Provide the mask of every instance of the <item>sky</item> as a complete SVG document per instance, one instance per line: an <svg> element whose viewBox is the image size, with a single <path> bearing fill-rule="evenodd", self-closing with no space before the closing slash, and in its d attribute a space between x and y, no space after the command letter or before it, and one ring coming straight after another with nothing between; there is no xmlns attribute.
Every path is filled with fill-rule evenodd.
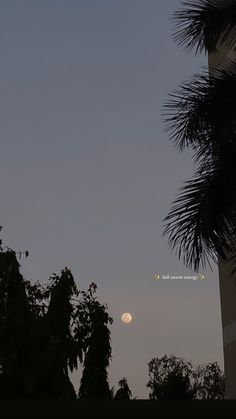
<svg viewBox="0 0 236 419"><path fill-rule="evenodd" d="M174 43L172 36L174 28L171 16L182 4L177 0L39 0L2 0L0 7L0 129L1 135L0 178L2 239L4 244L16 250L29 250L31 256L21 260L22 272L26 279L46 283L53 272L59 273L66 266L71 270L79 288L86 289L91 282L97 282L99 300L108 304L108 310L114 321L111 327L112 349L113 356L109 370L109 384L117 389L119 379L126 377L134 397L148 398L148 362L153 358L173 353L197 364L216 361L223 367L221 320L217 266L205 272L205 280L155 280L154 275L195 275L185 268L168 246L167 239L162 237L163 219L167 214L179 188L192 174L194 169L190 152L179 153L165 134L162 112L169 93L207 65L207 57L189 55ZM128 326L122 323L120 317L125 311L133 314L133 320ZM72 376L75 387L79 385L81 370Z"/></svg>

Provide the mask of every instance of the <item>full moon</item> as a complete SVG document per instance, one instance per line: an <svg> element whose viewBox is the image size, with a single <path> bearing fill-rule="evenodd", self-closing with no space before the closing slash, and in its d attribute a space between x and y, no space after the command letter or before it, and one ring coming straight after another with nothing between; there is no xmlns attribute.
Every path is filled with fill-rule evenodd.
<svg viewBox="0 0 236 419"><path fill-rule="evenodd" d="M123 313L121 317L122 321L125 323L130 323L132 320L132 315L129 313Z"/></svg>

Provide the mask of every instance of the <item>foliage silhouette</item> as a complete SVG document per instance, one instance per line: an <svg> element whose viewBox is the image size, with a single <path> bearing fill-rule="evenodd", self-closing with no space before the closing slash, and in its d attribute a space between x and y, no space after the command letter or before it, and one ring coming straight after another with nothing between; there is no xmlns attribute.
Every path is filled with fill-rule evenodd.
<svg viewBox="0 0 236 419"><path fill-rule="evenodd" d="M171 355L165 355L160 358L154 358L148 363L149 373L149 379L147 386L151 390L149 395L150 399L156 400L175 399L224 399L224 375L220 369L216 362L198 366L195 368L191 362L187 362L182 358Z"/></svg>
<svg viewBox="0 0 236 419"><path fill-rule="evenodd" d="M196 75L192 80L181 85L179 89L172 94L169 101L165 106L166 129L170 134L170 138L181 151L186 147L192 148L197 169L193 178L185 183L175 201L171 210L165 220L164 235L168 235L168 240L170 245L188 268L198 271L201 267L205 270L207 262L210 266L210 259L217 263L218 258L225 260L230 256L236 262L235 242L236 238L236 211L235 188L236 172L235 168L236 148L236 121L235 117L236 103L236 64L227 60L217 69L212 69L211 74ZM218 46L219 40L226 42L226 37L231 47L236 34L235 7L235 2L231 0L216 1L210 0L203 0L192 2L185 2L185 9L175 14L179 31L177 37L181 44L185 42L188 47L206 48L210 51Z"/></svg>
<svg viewBox="0 0 236 419"><path fill-rule="evenodd" d="M110 363L111 355L110 332L107 325L112 323L112 320L109 316L106 310L106 306L99 303L94 296L96 289L96 284L91 284L88 292L83 294L84 300L79 308L78 318L86 316L89 326L88 332L87 334L82 331L83 336L85 336L85 342L84 346L86 347L83 363L84 367L79 390L78 397L80 399L112 399L112 392L109 386L107 369ZM84 323L80 322L79 326L76 332L80 338L81 332L80 326Z"/></svg>
<svg viewBox="0 0 236 419"><path fill-rule="evenodd" d="M125 377L118 382L119 386L119 388L116 393L114 397L114 400L130 400L132 396L132 393L128 385L128 383Z"/></svg>
<svg viewBox="0 0 236 419"><path fill-rule="evenodd" d="M149 369L149 381L147 385L151 390L151 392L148 396L152 399L193 399L194 394L192 389L190 380L191 370L192 367L190 363L186 362L181 358L179 358L173 355L169 356L165 355L161 358L155 358L150 361L148 365Z"/></svg>
<svg viewBox="0 0 236 419"><path fill-rule="evenodd" d="M193 374L195 382L195 399L224 399L225 389L225 379L223 373L216 362L210 363L205 365L201 365L195 369Z"/></svg>
<svg viewBox="0 0 236 419"><path fill-rule="evenodd" d="M78 367L78 358L81 357L81 347L74 339L72 331L72 315L74 308L70 298L79 295L73 276L69 270L66 268L61 272L61 276L54 275L51 279L51 284L47 290L49 297L49 304L43 318L44 332L46 336L44 348L45 348L44 359L44 373L40 381L39 379L36 391L39 398L51 398L76 399L76 394L69 378L69 370L72 371Z"/></svg>
<svg viewBox="0 0 236 419"><path fill-rule="evenodd" d="M19 265L14 251L8 250L0 252L0 344L0 358L1 370L0 389L1 397L7 398L11 397L20 398L26 394L31 394L32 390L31 376L30 371L32 367L33 359L32 349L31 345L34 334L33 322L34 318L27 296L25 282L19 270Z"/></svg>
<svg viewBox="0 0 236 419"><path fill-rule="evenodd" d="M61 275L52 274L49 285L44 286L39 283L32 284L24 279L20 271L20 266L15 252L11 249L0 247L0 399L65 399L72 400L78 398L69 377L69 373L77 369L79 364L85 360L85 365L89 364L89 358L93 357L93 365L103 363L102 373L104 374L104 381L100 380L100 384L107 384L107 374L105 368L109 362L111 352L110 341L110 333L105 324L112 321L106 311L106 307L98 302L95 296L96 284L91 284L88 291L78 291L73 277L68 267L61 271ZM98 336L104 338L100 349ZM103 352L107 350L107 355Z"/></svg>
<svg viewBox="0 0 236 419"><path fill-rule="evenodd" d="M183 2L184 8L175 12L173 17L176 23L176 31L173 38L188 51L195 49L196 51L215 52L219 43L224 43L228 49L235 46L236 32L236 4L234 0L196 0L192 1L187 1Z"/></svg>

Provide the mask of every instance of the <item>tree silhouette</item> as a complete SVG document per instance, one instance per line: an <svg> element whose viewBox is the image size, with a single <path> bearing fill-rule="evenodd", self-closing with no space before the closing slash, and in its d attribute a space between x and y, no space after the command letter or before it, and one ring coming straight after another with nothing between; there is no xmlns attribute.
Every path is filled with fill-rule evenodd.
<svg viewBox="0 0 236 419"><path fill-rule="evenodd" d="M112 321L106 311L106 307L98 302L95 296L96 284L91 284L88 291L78 291L71 271L67 268L61 271L61 275L54 274L50 279L50 284L46 286L38 283L32 284L24 279L20 272L20 266L15 251L0 246L0 399L77 399L76 394L69 377L69 371L73 371L78 368L78 364L84 362L84 378L89 370L92 375L92 379L103 396L110 394L109 389L106 370L111 356L110 333L106 325ZM91 384L88 389L91 393Z"/></svg>
<svg viewBox="0 0 236 419"><path fill-rule="evenodd" d="M51 279L52 283L48 288L48 293L50 299L47 311L43 318L46 340L44 358L44 374L38 384L36 389L39 398L51 398L76 399L76 394L69 378L69 370L72 371L78 367L78 358L81 357L81 347L74 340L72 332L72 315L74 308L71 300L73 296L78 296L78 291L72 275L69 269L65 268L61 273L61 276L54 275Z"/></svg>
<svg viewBox="0 0 236 419"><path fill-rule="evenodd" d="M178 90L174 91L165 107L166 127L170 138L181 151L185 148L191 148L196 166L195 174L182 188L165 220L165 228L163 234L168 236L169 245L188 268L198 271L201 267L205 269L212 259L218 265L221 287L221 299L223 327L228 324L227 312L233 312L233 306L228 298L236 269L236 168L235 164L236 154L236 65L235 61L236 45L236 0L197 0L184 2L181 10L177 11L174 16L176 23L175 39L189 51L193 49L209 53L209 69L203 74L198 74L189 81L182 84ZM231 364L232 358L230 349L225 351L225 368L228 386L226 393L232 397L234 390L233 380L235 372ZM227 58L232 57L233 62Z"/></svg>
<svg viewBox="0 0 236 419"><path fill-rule="evenodd" d="M1 397L8 398L20 398L32 392L32 387L30 370L32 366L31 346L34 333L33 320L33 314L26 293L26 284L20 272L18 263L15 252L10 250L4 251L1 247L0 256L0 360L1 368L0 387Z"/></svg>
<svg viewBox="0 0 236 419"><path fill-rule="evenodd" d="M174 17L176 24L176 31L174 35L175 40L188 51L195 49L196 52L200 51L215 52L219 44L222 43L229 49L235 46L236 32L236 4L234 0L193 0L191 1L183 2L184 8L175 12Z"/></svg>
<svg viewBox="0 0 236 419"><path fill-rule="evenodd" d="M117 391L114 397L115 400L130 400L132 396L132 393L128 385L126 378L122 378L118 383L120 388Z"/></svg>
<svg viewBox="0 0 236 419"><path fill-rule="evenodd" d="M200 266L204 269L211 259L217 263L219 258L225 261L232 250L232 258L236 259L236 254L234 250L236 238L236 189L235 185L236 175L235 165L236 151L236 120L235 116L236 100L236 64L227 59L218 69L214 68L209 76L208 71L203 74L194 76L193 79L181 85L179 89L174 92L165 106L166 128L170 134L170 138L181 151L188 147L192 149L197 167L194 177L185 183L175 201L171 210L165 220L166 224L164 234L168 236L169 243L188 268L198 271ZM235 1L229 0L202 0L185 3L185 8L175 14L178 29L176 37L179 42L186 45L189 50L194 47L211 51L218 48L218 42L224 42L230 47L235 40L236 29L235 12Z"/></svg>
<svg viewBox="0 0 236 419"><path fill-rule="evenodd" d="M69 270L65 269L60 276L53 278L53 284L45 290L38 284L32 285L27 281L25 281L19 271L19 264L14 251L0 252L0 263L1 269L0 276L0 331L1 397L8 398L61 398L76 399L76 394L68 376L68 364L72 370L76 365L76 359L82 351L78 347L78 343L74 342L70 330L71 313L73 309L69 299L77 290L73 278ZM42 302L45 298L50 299L48 307Z"/></svg>
<svg viewBox="0 0 236 419"><path fill-rule="evenodd" d="M194 387L195 385L195 399L224 399L225 389L225 379L223 373L216 362L212 363L209 363L205 365L201 365L197 367L193 374L195 382Z"/></svg>
<svg viewBox="0 0 236 419"><path fill-rule="evenodd" d="M224 375L216 362L194 367L191 362L187 362L182 358L177 357L173 355L165 355L160 358L154 358L148 363L149 371L149 380L147 384L151 391L149 397L154 400L163 399L224 399Z"/></svg>
<svg viewBox="0 0 236 419"><path fill-rule="evenodd" d="M192 389L190 377L191 377L192 366L190 362L186 362L181 358L179 358L173 355L169 356L165 355L161 358L155 358L150 361L148 365L149 369L149 381L147 385L151 390L149 397L154 400L159 399L193 399L194 395L193 389Z"/></svg>
<svg viewBox="0 0 236 419"><path fill-rule="evenodd" d="M99 303L94 296L96 289L96 284L91 284L88 292L83 294L84 299L78 309L78 318L86 316L86 320L88 320L89 326L84 334L84 324L82 320L77 330L77 334L80 339L81 327L83 328L82 333L85 338L84 341L84 346L86 349L84 352L84 359L83 363L84 367L79 390L78 397L80 399L112 399L112 393L109 387L107 369L110 363L111 355L110 332L107 325L113 323L106 310L107 307Z"/></svg>

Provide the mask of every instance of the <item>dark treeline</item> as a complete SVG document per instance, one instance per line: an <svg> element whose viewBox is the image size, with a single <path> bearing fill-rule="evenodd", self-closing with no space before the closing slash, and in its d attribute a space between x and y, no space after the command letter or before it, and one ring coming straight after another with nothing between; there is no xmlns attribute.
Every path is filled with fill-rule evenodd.
<svg viewBox="0 0 236 419"><path fill-rule="evenodd" d="M107 370L111 360L112 347L109 326L113 322L107 311L107 305L100 303L96 296L96 283L91 283L87 291L78 290L71 271L66 267L59 275L53 274L47 286L37 282L33 284L23 278L20 269L19 259L22 255L0 244L0 399L27 399L95 400L132 400L132 393L125 377L119 381L119 387L116 392L109 385ZM224 398L224 377L216 363L194 369L192 365L177 357L164 355L161 359L155 358L149 363L149 381L147 385L151 390L150 399L208 399ZM82 374L79 390L77 395L70 379L70 374L81 366ZM25 252L26 258L29 252Z"/></svg>
<svg viewBox="0 0 236 419"><path fill-rule="evenodd" d="M50 277L48 285L43 285L38 282L32 284L23 278L20 269L19 260L23 253L28 257L28 251L17 253L13 250L3 246L0 241L0 399L55 399L72 400L77 398L82 400L97 399L109 400L114 399L129 399L131 395L126 379L120 380L118 392L114 395L114 389L109 387L107 369L110 363L112 353L109 325L113 322L107 311L107 305L100 303L97 299L96 294L97 284L91 283L87 291L78 290L71 271L67 267L58 275L54 274ZM78 369L79 365L83 368L79 391L77 395L70 380L69 374Z"/></svg>
<svg viewBox="0 0 236 419"><path fill-rule="evenodd" d="M77 395L69 378L69 373L77 369L79 362L83 367L83 373L78 398L88 399L92 397L111 398L107 377L107 369L111 356L110 333L108 326L112 321L107 312L107 307L99 302L96 297L96 284L92 283L86 291L79 291L70 270L66 268L59 275L53 274L47 286L43 286L38 283L32 284L24 279L20 271L20 267L16 252L10 249L0 247L0 398L5 399L13 398L46 399L76 399Z"/></svg>
<svg viewBox="0 0 236 419"><path fill-rule="evenodd" d="M193 366L191 362L187 362L182 358L171 355L169 356L165 355L160 358L154 358L148 363L149 371L149 381L147 386L150 390L149 397L153 400L178 399L179 400L208 400L223 399L225 391L225 380L224 375L216 362L210 363L196 367Z"/></svg>

